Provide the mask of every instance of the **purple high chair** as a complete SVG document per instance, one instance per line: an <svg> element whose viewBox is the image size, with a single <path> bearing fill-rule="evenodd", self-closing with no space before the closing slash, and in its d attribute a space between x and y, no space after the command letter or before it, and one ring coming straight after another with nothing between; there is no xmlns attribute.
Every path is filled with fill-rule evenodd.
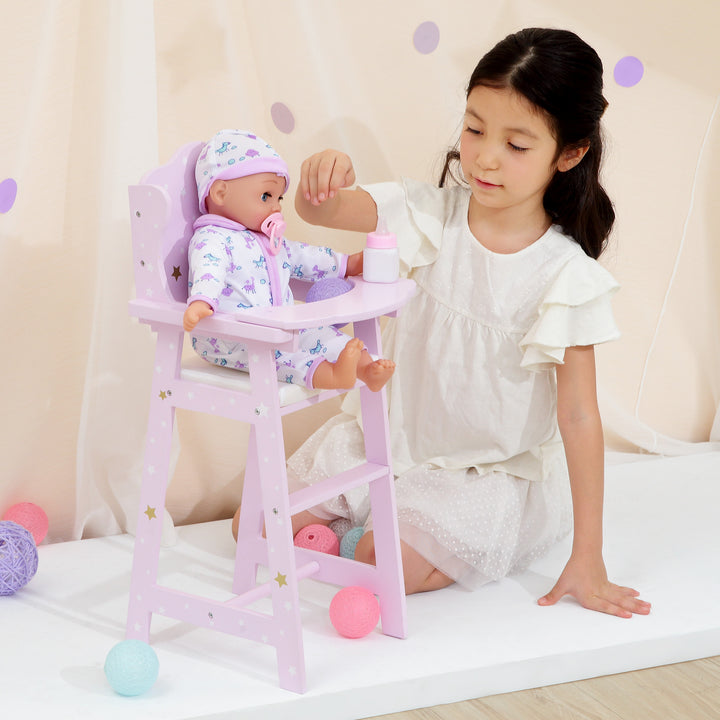
<svg viewBox="0 0 720 720"><path fill-rule="evenodd" d="M405 598L390 452L385 390L372 393L359 381L367 463L294 493L289 494L281 417L343 392L311 390L277 381L274 350L297 350L299 329L353 321L354 333L371 353L381 355L379 317L394 314L415 292L414 282L405 279L392 284L372 284L353 278L354 289L336 298L291 306L242 310L235 314L218 313L199 322L198 333L241 342L248 347L249 373L216 366L196 357L182 360L184 333L182 325L188 290L188 245L198 213L194 167L203 143L191 143L179 149L168 164L155 169L129 189L136 298L129 303L130 314L149 325L157 339L130 592L126 637L149 642L153 612L276 647L280 687L300 693L307 689L298 581L309 577L339 586L360 585L378 595L383 634L402 638L406 636ZM161 527L170 469L171 441L176 408L214 414L251 424L231 600L222 602L158 585ZM363 484L369 484L377 566L293 546L291 518L294 514ZM248 607L260 598L271 598L272 614ZM269 582L257 583L258 566L269 568ZM292 290L301 299L308 284L297 282Z"/></svg>

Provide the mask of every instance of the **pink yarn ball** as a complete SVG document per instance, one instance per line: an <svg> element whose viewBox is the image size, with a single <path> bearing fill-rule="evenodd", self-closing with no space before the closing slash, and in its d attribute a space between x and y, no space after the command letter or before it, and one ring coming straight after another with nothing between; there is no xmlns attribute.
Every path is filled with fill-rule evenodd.
<svg viewBox="0 0 720 720"><path fill-rule="evenodd" d="M334 555L339 555L339 542L337 536L329 527L319 524L312 524L303 528L295 535L294 542L295 546L316 551Z"/></svg>
<svg viewBox="0 0 720 720"><path fill-rule="evenodd" d="M350 586L342 589L335 595L329 606L329 613L332 624L342 636L353 639L361 638L369 634L376 626L380 617L380 611L379 604L374 594L365 588L358 586Z"/></svg>
<svg viewBox="0 0 720 720"><path fill-rule="evenodd" d="M49 521L45 512L38 506L29 502L22 502L10 507L2 517L2 521L12 521L28 530L32 535L36 545L39 545L46 535L49 527Z"/></svg>

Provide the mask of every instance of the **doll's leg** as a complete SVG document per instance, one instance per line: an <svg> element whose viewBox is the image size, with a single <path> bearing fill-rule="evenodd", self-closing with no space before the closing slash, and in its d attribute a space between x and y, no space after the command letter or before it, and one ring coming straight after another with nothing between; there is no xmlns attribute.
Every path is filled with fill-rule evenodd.
<svg viewBox="0 0 720 720"><path fill-rule="evenodd" d="M372 391L376 392L382 389L394 372L395 362L385 359L373 359L369 352L364 351L357 355L357 348L364 348L363 342L355 338L349 340L347 335L332 328L325 327L314 330L307 330L303 333L301 343L311 354L322 347L322 354L327 362L316 366L311 380L313 388L344 388L353 386L344 384L349 378L349 366L352 362L355 375L352 379L352 385L358 377Z"/></svg>
<svg viewBox="0 0 720 720"><path fill-rule="evenodd" d="M452 579L437 569L413 548L401 540L401 552L406 595L440 589L455 583ZM375 552L373 532L368 530L360 539L355 549L355 559L369 564L375 564Z"/></svg>
<svg viewBox="0 0 720 720"><path fill-rule="evenodd" d="M357 380L357 367L364 346L362 342L330 327L300 330L300 349L294 353L276 352L276 362L278 370L278 378L283 382L295 383L313 389L351 389Z"/></svg>
<svg viewBox="0 0 720 720"><path fill-rule="evenodd" d="M358 374L358 364L362 355L367 355L363 350L363 344L358 338L352 338L347 343L333 363L325 359L315 367L312 377L312 387L318 389L339 389L352 388L355 384Z"/></svg>
<svg viewBox="0 0 720 720"><path fill-rule="evenodd" d="M395 371L395 364L392 360L381 358L374 361L369 352L365 351L362 354L357 367L357 376L371 391L376 392L382 389Z"/></svg>

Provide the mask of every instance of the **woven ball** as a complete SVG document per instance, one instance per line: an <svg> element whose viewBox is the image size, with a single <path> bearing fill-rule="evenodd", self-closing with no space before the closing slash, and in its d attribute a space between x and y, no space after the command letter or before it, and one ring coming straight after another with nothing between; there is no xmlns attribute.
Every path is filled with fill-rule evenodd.
<svg viewBox="0 0 720 720"><path fill-rule="evenodd" d="M156 653L148 644L139 640L129 639L116 644L107 655L104 667L105 674L112 688L119 694L125 696L138 696L151 688L157 679L159 670L159 663Z"/></svg>
<svg viewBox="0 0 720 720"><path fill-rule="evenodd" d="M380 608L375 595L365 588L357 586L350 586L340 590L331 601L329 608L330 621L341 636L353 639L361 638L369 634L377 625L380 615Z"/></svg>
<svg viewBox="0 0 720 720"><path fill-rule="evenodd" d="M312 524L303 528L295 535L294 544L299 547L329 554L339 555L339 542L337 537L333 531L328 527L320 524Z"/></svg>
<svg viewBox="0 0 720 720"><path fill-rule="evenodd" d="M306 295L305 301L309 303L327 299L341 295L351 290L353 287L352 283L341 278L324 278L315 282L309 289Z"/></svg>
<svg viewBox="0 0 720 720"><path fill-rule="evenodd" d="M46 513L38 506L29 502L24 502L13 505L9 508L2 517L2 521L11 521L20 525L30 531L33 537L35 544L39 545L45 537L48 531L49 523Z"/></svg>
<svg viewBox="0 0 720 720"><path fill-rule="evenodd" d="M347 292L353 288L353 284L341 278L325 278L315 282L310 288L306 294L305 301L309 303L327 299L341 295ZM346 323L340 323L332 324L332 327L339 329Z"/></svg>
<svg viewBox="0 0 720 720"><path fill-rule="evenodd" d="M356 547L365 530L361 527L354 527L344 535L340 543L340 556L349 559L354 559Z"/></svg>
<svg viewBox="0 0 720 720"><path fill-rule="evenodd" d="M30 532L19 524L11 521L0 521L0 595L11 595L24 586L35 575L38 565L38 555L36 545Z"/></svg>
<svg viewBox="0 0 720 720"><path fill-rule="evenodd" d="M334 520L329 524L329 528L335 533L339 541L341 541L343 537L353 526L352 521L346 518L339 518Z"/></svg>

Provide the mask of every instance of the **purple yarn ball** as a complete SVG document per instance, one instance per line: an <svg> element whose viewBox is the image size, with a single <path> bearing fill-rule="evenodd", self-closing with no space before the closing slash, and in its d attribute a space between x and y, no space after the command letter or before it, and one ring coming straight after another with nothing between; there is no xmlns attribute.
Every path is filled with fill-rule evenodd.
<svg viewBox="0 0 720 720"><path fill-rule="evenodd" d="M0 521L0 596L13 594L27 583L35 575L38 565L38 552L32 534L22 526L12 521Z"/></svg>
<svg viewBox="0 0 720 720"><path fill-rule="evenodd" d="M353 288L353 284L350 282L341 278L324 278L315 282L309 289L305 298L305 302L309 303L332 298L344 294ZM338 329L342 327L345 323L339 323L332 326Z"/></svg>
<svg viewBox="0 0 720 720"><path fill-rule="evenodd" d="M307 302L314 302L327 299L341 295L351 290L354 286L349 282L341 278L325 278L315 282L308 291L305 300Z"/></svg>

